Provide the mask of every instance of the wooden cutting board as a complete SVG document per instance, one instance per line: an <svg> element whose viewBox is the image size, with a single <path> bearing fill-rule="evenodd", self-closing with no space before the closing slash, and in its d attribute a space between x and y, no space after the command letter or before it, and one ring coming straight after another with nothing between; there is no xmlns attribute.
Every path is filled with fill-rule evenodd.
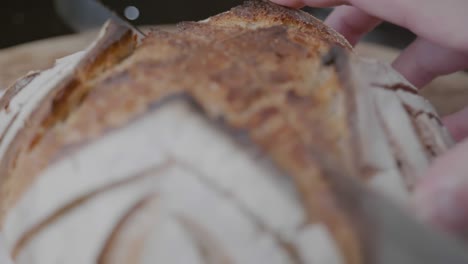
<svg viewBox="0 0 468 264"><path fill-rule="evenodd" d="M0 50L0 90L8 87L15 79L32 70L39 70L44 69L52 65L56 59L83 49L93 40L98 32L93 31L84 33L48 39L25 44L2 50ZM434 81L423 90L423 94L433 103L442 115L448 114L461 109L468 104L468 74L464 73L458 73L439 78ZM364 43L357 46L357 52L366 56L378 58L385 61L390 61L398 55L398 50L372 44ZM157 26L171 31L172 26Z"/></svg>

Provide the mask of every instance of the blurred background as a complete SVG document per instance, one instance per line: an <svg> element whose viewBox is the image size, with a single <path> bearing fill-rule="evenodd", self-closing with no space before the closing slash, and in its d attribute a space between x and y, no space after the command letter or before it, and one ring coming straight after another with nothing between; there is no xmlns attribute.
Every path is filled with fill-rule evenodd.
<svg viewBox="0 0 468 264"><path fill-rule="evenodd" d="M92 16L97 16L89 0L22 0L8 1L4 0L0 9L0 31L3 35L0 39L0 49L36 40L73 33L85 29L95 22ZM103 0L102 2L120 15L133 19L132 23L136 25L167 24L190 20L199 20L223 11L243 2L243 0L174 0L170 1L154 0ZM366 37L366 41L382 44L398 48L402 48L415 38L412 33L390 24L383 24L377 30ZM309 8L305 10L322 19L326 17L330 10L326 9L319 10Z"/></svg>

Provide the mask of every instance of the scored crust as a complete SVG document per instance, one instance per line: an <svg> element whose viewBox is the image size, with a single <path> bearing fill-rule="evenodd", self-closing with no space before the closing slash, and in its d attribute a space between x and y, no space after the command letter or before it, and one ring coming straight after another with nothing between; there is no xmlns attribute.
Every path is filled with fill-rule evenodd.
<svg viewBox="0 0 468 264"><path fill-rule="evenodd" d="M197 190L197 169L212 169L205 175L218 177L224 191L199 189L201 194L223 197L227 191L235 202L244 201L248 209L267 224L265 233L274 233L269 221L287 222L281 213L297 205L298 222L288 224L295 227L275 240L294 262L310 263L320 251L306 248L310 241L324 242L329 235L336 245L335 260L347 263L364 263L372 252L347 222L325 180L315 153L332 156L340 167L404 204L415 182L431 160L451 146L451 140L430 104L419 96L417 90L387 65L357 58L344 38L307 13L278 6L265 1L250 1L229 11L200 22L181 22L175 32L156 30L140 41L134 32L124 26L109 22L96 42L84 51L61 60L52 69L26 77L7 91L2 103L1 122L8 125L2 128L0 180L1 218L9 250L20 263L50 263L60 257L71 257L53 253L52 245L67 244L56 237L60 232L71 232L81 217L90 223L94 220L85 212L94 208L113 208L115 216L106 218L108 230L100 230L100 238L76 236L98 247L81 255L80 261L91 261L93 257L105 260L115 258L113 251L123 251L119 230L131 230L135 203L147 195L147 189L127 191L127 178L134 179L134 167L141 163L153 168L169 161L176 179L188 171L187 185ZM155 188L166 196L165 214L184 213L201 221L190 220L189 230L213 220L213 228L227 225L198 214L206 211L202 204L194 208L181 206L176 197L185 197L170 180L152 171L149 176L171 187L177 195ZM241 167L228 160L217 160L215 153L226 148L236 154L240 133L248 136L247 145L257 145L262 156L272 160L271 164ZM207 149L181 145L169 137L163 140L165 127L175 135L178 127L197 131L190 140L199 141L212 134L213 142L205 139ZM272 177L280 172L293 188L287 188L288 184L269 185L260 179L266 170ZM278 207L279 214L273 214L275 207L263 201L278 199L280 205L285 192L291 206ZM240 176L230 175L240 170L260 186L249 186ZM162 139L146 139L155 145L145 144L144 127ZM246 252L234 247L221 248L238 263L241 256L232 257L233 252ZM201 118L220 123L213 131L206 122L190 123ZM254 159L242 147L238 159ZM225 209L240 210L227 198ZM121 167L113 163L112 154L121 158ZM212 168L222 164L231 171L225 172ZM179 237L180 227L169 226L178 230L166 235ZM278 188L281 192L267 196L269 188ZM181 109L168 102L173 100L184 105ZM153 157L136 159L130 153ZM116 201L108 205L107 195ZM207 199L206 204L219 205ZM149 185L137 181L136 186ZM232 134L237 136L232 145ZM160 238L150 236L153 242Z"/></svg>

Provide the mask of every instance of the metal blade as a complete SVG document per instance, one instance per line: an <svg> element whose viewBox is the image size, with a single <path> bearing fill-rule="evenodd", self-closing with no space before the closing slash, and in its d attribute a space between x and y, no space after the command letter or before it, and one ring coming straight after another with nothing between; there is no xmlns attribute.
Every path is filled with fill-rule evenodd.
<svg viewBox="0 0 468 264"><path fill-rule="evenodd" d="M113 11L102 3L102 2L98 0L94 0L94 1L96 4L96 8L101 9L102 9L103 14L106 10L108 12L109 16L110 19L114 19L115 21L132 29L137 32L142 36L146 36L146 34L138 28L132 24L127 20L121 16L117 13Z"/></svg>
<svg viewBox="0 0 468 264"><path fill-rule="evenodd" d="M112 19L117 22L130 28L142 36L146 34L130 23L130 22L113 11L98 0L54 0L55 7L58 13L65 22L77 32L81 32L101 27L107 20Z"/></svg>
<svg viewBox="0 0 468 264"><path fill-rule="evenodd" d="M404 210L377 193L367 188L356 179L340 171L330 163L322 163L326 165L323 171L331 188L336 196L338 203L358 230L362 243L368 243L363 247L372 249L372 255L370 263L377 264L443 264L447 263L456 264L468 263L468 247L456 238L424 225L408 214Z"/></svg>

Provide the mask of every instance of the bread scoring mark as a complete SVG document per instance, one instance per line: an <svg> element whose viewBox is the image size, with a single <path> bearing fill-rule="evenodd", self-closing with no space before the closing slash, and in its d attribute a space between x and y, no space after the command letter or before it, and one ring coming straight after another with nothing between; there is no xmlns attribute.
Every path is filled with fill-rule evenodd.
<svg viewBox="0 0 468 264"><path fill-rule="evenodd" d="M120 26L114 23L108 23L108 26L104 28L104 34L94 45L78 64L76 72L73 75L62 87L57 87L50 104L49 115L44 118L37 129L38 133L34 137L29 147L30 152L42 138L47 131L60 123L65 122L70 115L80 106L88 95L92 86L85 84L91 82L100 74L104 74L108 69L122 61L130 55L136 46L135 40L133 40L134 32L129 28Z"/></svg>
<svg viewBox="0 0 468 264"><path fill-rule="evenodd" d="M7 124L3 130L0 134L0 144L2 143L7 132L8 132L12 125L16 120L19 114L19 112L18 112L14 114Z"/></svg>
<svg viewBox="0 0 468 264"><path fill-rule="evenodd" d="M444 128L444 125L440 117L435 114L434 113L422 110L416 110L409 105L404 104L404 106L409 115L412 116L414 125L421 141L427 152L433 159L443 153L447 146L439 143L435 138L439 135L434 135L434 133L439 133L434 131L430 128L434 126L439 126L440 128ZM435 121L435 124L428 124L427 121Z"/></svg>
<svg viewBox="0 0 468 264"><path fill-rule="evenodd" d="M21 151L25 149L23 147L28 145L29 135L33 133L37 119L36 121L35 116L40 113L39 106L55 86L61 86L68 78L68 74L73 71L73 68L82 57L82 53L76 53L58 61L54 67L40 73L34 78L9 101L9 111L4 110L0 112L0 126L8 124L13 117L15 120L9 125L8 129L3 131L3 138L0 144L0 171L2 186L9 185L0 191L4 194L6 188L11 188L10 184L17 185L22 179L15 178L11 176L13 169L17 163L17 159ZM0 203L3 211L7 205L12 195L8 194L4 198ZM22 190L15 189L8 192L14 193L18 196ZM0 217L3 218L3 212ZM10 183L13 181L17 183Z"/></svg>
<svg viewBox="0 0 468 264"><path fill-rule="evenodd" d="M159 197L154 194L150 194L134 204L133 206L128 209L128 210L115 226L110 235L107 239L97 259L96 263L103 264L112 264L111 259L108 259L110 254L113 249L114 244L113 244L118 237L120 231L131 219L135 214L144 209L149 204Z"/></svg>
<svg viewBox="0 0 468 264"><path fill-rule="evenodd" d="M420 117L418 116L424 115L433 120L436 121L439 126L445 126L440 118L440 117L435 114L434 113L422 110L415 110L412 106L407 104L403 104L404 108L406 109L409 114L415 118Z"/></svg>
<svg viewBox="0 0 468 264"><path fill-rule="evenodd" d="M417 95L419 95L419 93L417 89L407 84L403 83L399 83L388 85L386 84L372 83L369 85L376 87L388 90L395 91L402 91Z"/></svg>
<svg viewBox="0 0 468 264"><path fill-rule="evenodd" d="M394 156L396 166L398 169L405 183L406 190L410 192L412 191L415 183L415 179L411 177L416 175L408 175L408 164L404 162L404 156L402 156L402 150L399 143L396 139L392 134L391 130L388 126L384 120L383 113L377 110L378 117L382 125L382 127L388 139L388 142ZM384 175L379 177L385 177ZM377 175L378 170L375 174Z"/></svg>
<svg viewBox="0 0 468 264"><path fill-rule="evenodd" d="M1 96L0 101L0 110L9 112L9 104L12 99L25 87L41 73L39 72L32 72L21 78L16 81L13 85L6 89L6 92Z"/></svg>
<svg viewBox="0 0 468 264"><path fill-rule="evenodd" d="M193 242L203 259L205 264L217 264L221 263L226 264L234 264L235 262L230 258L221 245L215 238L211 236L210 232L204 228L196 222L191 220L189 216L185 216L179 212L175 218L187 232L191 238Z"/></svg>
<svg viewBox="0 0 468 264"><path fill-rule="evenodd" d="M268 224L264 223L262 219L260 218L237 198L234 193L224 189L215 182L210 180L209 177L204 176L202 172L197 168L187 163L178 160L177 164L183 168L185 168L193 173L194 176L201 182L212 190L216 192L221 196L228 200L234 205L246 216L252 221L259 231L271 234L273 237L289 256L290 260L298 264L303 264L299 254L291 242L287 241L283 236L276 231L268 227ZM299 233L302 226L297 226L297 230L294 230L293 233Z"/></svg>
<svg viewBox="0 0 468 264"><path fill-rule="evenodd" d="M117 37L115 36L109 37L109 39L103 39L103 43L97 43L103 46L98 46L89 53L82 62L81 69L78 73L79 78L88 80L97 78L110 68L124 60L131 55L137 44L133 39L133 34L129 29L122 35ZM113 42L110 42L111 38Z"/></svg>
<svg viewBox="0 0 468 264"><path fill-rule="evenodd" d="M27 244L39 233L45 228L52 225L66 214L85 203L91 200L97 196L125 185L140 181L145 178L154 177L163 173L175 165L172 160L168 160L164 163L154 167L145 169L136 175L131 175L122 180L117 181L94 190L89 193L77 198L64 206L58 209L51 215L26 231L21 236L16 242L12 248L12 258L16 259L22 248Z"/></svg>
<svg viewBox="0 0 468 264"><path fill-rule="evenodd" d="M429 117L429 119L435 120L439 126L445 126L440 118L440 117L433 113L420 110L414 113L414 116L417 117L421 115L425 115Z"/></svg>

